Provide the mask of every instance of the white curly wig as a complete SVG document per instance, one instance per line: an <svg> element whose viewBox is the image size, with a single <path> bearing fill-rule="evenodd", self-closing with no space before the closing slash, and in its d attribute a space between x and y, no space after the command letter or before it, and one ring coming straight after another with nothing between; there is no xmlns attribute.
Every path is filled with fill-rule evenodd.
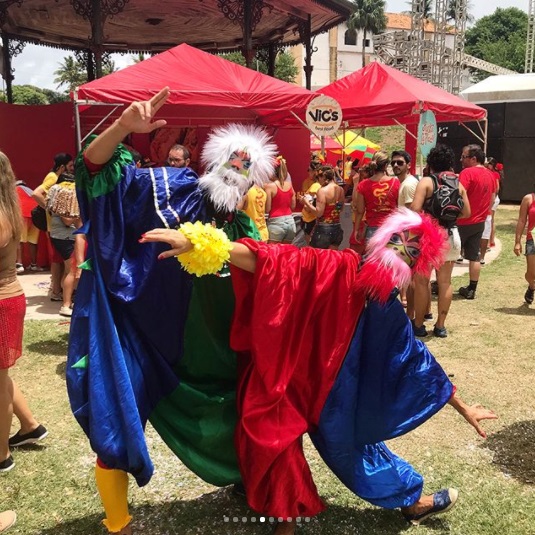
<svg viewBox="0 0 535 535"><path fill-rule="evenodd" d="M277 147L263 128L254 125L230 124L214 129L210 134L203 148L201 160L206 170L205 174L199 178L199 186L207 192L216 209L220 210L233 211L241 199L253 185L261 185L269 181L274 172L274 160L277 154ZM245 152L249 155L251 163L247 177L225 168L232 154L241 151Z"/></svg>

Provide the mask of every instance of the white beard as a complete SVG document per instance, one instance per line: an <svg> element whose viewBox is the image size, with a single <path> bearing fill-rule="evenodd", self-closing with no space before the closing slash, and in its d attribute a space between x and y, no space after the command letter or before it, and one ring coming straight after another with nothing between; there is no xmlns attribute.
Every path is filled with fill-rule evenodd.
<svg viewBox="0 0 535 535"><path fill-rule="evenodd" d="M199 178L199 185L201 189L207 193L216 210L220 211L233 212L252 184L247 178L232 169L227 169L223 171L220 169L216 171L210 171Z"/></svg>

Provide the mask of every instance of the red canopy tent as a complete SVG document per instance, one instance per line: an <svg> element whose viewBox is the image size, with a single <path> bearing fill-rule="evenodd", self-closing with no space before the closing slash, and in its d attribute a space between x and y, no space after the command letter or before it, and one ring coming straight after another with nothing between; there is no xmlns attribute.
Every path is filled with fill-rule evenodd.
<svg viewBox="0 0 535 535"><path fill-rule="evenodd" d="M92 105L101 104L128 104L133 101L146 100L165 86L169 86L171 93L166 105L159 111L159 117L167 120L170 125L179 126L206 125L211 126L232 121L244 121L278 125L283 122L297 124L290 111L303 115L307 105L316 95L303 88L271 77L202 51L186 44L182 44L167 51L141 62L81 86L74 91L73 98L77 106L88 104L92 108L83 108L81 115L84 127L96 125L99 120L99 114ZM275 113L281 119L273 122L265 118ZM111 115L120 113L116 110Z"/></svg>
<svg viewBox="0 0 535 535"><path fill-rule="evenodd" d="M386 65L374 62L355 72L317 91L317 92L334 98L341 106L344 120L350 127L367 126L386 126L398 124L408 125L419 123L419 112L430 110L434 112L438 123L453 121L463 122L485 120L486 110L445 91Z"/></svg>
<svg viewBox="0 0 535 535"><path fill-rule="evenodd" d="M413 173L415 169L417 129L421 113L428 110L434 112L437 122L458 122L480 140L486 149L487 137L487 113L485 109L464 100L448 92L386 65L375 62L317 91L335 99L341 106L344 124L349 127L382 126L403 125L406 131L406 150L413 155ZM463 123L477 121L480 133L479 135Z"/></svg>
<svg viewBox="0 0 535 535"><path fill-rule="evenodd" d="M130 140L142 154L150 154L154 161L163 161L162 155L173 142L179 142L191 149L191 145L183 140L184 132L194 130L192 137L197 148L201 147L211 127L230 122L246 122L275 126L290 125L297 128L279 128L274 133L275 141L283 154L293 154L289 166L291 174L299 178L308 165L309 153L309 135L292 113L296 113L304 118L306 107L316 94L304 88L271 77L202 51L186 44L182 44L160 54L111 74L83 85L73 92L79 146L88 135L118 116L124 107L134 101L147 100L165 86L170 87L170 96L166 104L158 111L158 118L167 120L167 127L155 133L161 135L158 140L149 140L147 136ZM159 144L158 154L154 155L154 146ZM175 132L181 130L180 137Z"/></svg>

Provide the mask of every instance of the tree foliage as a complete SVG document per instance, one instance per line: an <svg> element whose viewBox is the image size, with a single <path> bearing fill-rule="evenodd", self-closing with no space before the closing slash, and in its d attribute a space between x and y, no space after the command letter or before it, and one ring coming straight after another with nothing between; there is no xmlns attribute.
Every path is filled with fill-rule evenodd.
<svg viewBox="0 0 535 535"><path fill-rule="evenodd" d="M387 18L385 12L386 4L385 0L353 0L355 10L347 22L347 26L349 30L363 31L362 54L362 66L365 66L365 51L367 36L368 33L377 34L385 31L387 24Z"/></svg>
<svg viewBox="0 0 535 535"><path fill-rule="evenodd" d="M294 57L289 52L281 51L277 56L275 63L275 78L291 83L294 83L296 77L299 71L299 67L295 63ZM244 56L239 52L231 52L229 53L224 53L219 55L223 58L243 66L247 65L246 64ZM268 72L268 64L257 54L253 60L252 69L267 74Z"/></svg>
<svg viewBox="0 0 535 535"><path fill-rule="evenodd" d="M84 65L73 57L70 55L64 58L62 62L59 63L59 68L54 73L55 76L54 83L57 84L57 89L66 86L66 92L69 93L79 86L87 82L88 80L87 71ZM115 63L107 55L103 60L103 74L106 75L116 71Z"/></svg>
<svg viewBox="0 0 535 535"><path fill-rule="evenodd" d="M481 18L466 33L466 42L465 49L466 53L495 64L519 72L524 72L528 18L525 12L517 8L512 7L507 9L497 8L494 14ZM475 80L480 81L490 75L476 70L473 74Z"/></svg>
<svg viewBox="0 0 535 535"><path fill-rule="evenodd" d="M66 94L62 94L52 90L39 88L31 85L14 85L12 89L13 93L13 104L34 105L39 105L54 104L60 102L66 101L70 98ZM4 92L0 92L0 100L6 102L7 102L7 96Z"/></svg>

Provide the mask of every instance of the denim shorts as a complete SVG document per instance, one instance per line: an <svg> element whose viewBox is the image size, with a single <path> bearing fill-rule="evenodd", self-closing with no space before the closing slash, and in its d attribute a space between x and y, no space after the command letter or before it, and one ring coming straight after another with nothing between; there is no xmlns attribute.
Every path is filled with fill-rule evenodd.
<svg viewBox="0 0 535 535"><path fill-rule="evenodd" d="M291 214L287 216L282 216L268 219L267 224L269 235L269 240L280 242L284 241L286 242L290 242L295 238L296 232L296 227L294 218Z"/></svg>
<svg viewBox="0 0 535 535"><path fill-rule="evenodd" d="M371 239L378 229L380 227L374 226L376 227L368 226L366 228L365 237L365 241L367 242Z"/></svg>
<svg viewBox="0 0 535 535"><path fill-rule="evenodd" d="M535 244L533 239L530 239L526 241L525 250L525 255L527 256L531 255L535 255Z"/></svg>
<svg viewBox="0 0 535 535"><path fill-rule="evenodd" d="M325 224L320 223L316 225L311 241L310 245L315 248L326 249L332 246L339 246L343 239L343 231L340 224Z"/></svg>

